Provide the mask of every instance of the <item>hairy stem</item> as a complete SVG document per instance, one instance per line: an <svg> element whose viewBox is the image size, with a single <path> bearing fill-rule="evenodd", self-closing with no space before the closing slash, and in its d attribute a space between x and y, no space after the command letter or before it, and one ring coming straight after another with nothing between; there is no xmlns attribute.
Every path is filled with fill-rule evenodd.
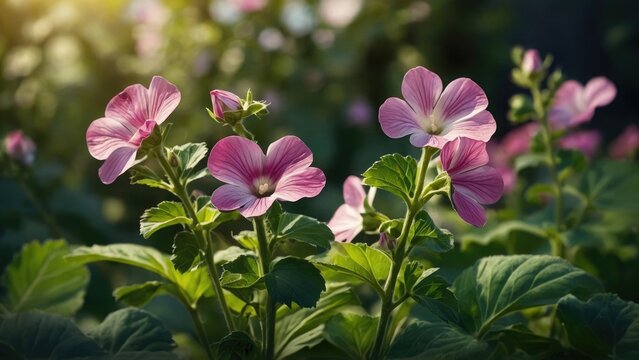
<svg viewBox="0 0 639 360"><path fill-rule="evenodd" d="M275 303L267 291L266 307L263 332L263 358L267 360L272 360L274 357L275 323L276 308ZM254 228L258 240L260 260L262 276L266 275L269 272L270 256L266 232L263 217L258 217L253 219Z"/></svg>

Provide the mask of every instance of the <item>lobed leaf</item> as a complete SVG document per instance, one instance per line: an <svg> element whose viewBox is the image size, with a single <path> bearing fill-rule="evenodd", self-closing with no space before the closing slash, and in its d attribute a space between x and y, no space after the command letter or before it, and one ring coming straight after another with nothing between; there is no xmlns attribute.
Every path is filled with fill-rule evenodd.
<svg viewBox="0 0 639 360"><path fill-rule="evenodd" d="M414 183L416 176L417 163L413 157L409 156L404 157L399 154L392 154L383 156L368 169L363 173L363 184L382 189L390 192L405 200L409 199L414 191L415 185Z"/></svg>
<svg viewBox="0 0 639 360"><path fill-rule="evenodd" d="M196 239L193 233L188 231L182 231L175 235L170 259L176 269L182 273L186 272L192 268L195 261L198 257L200 253L200 249Z"/></svg>
<svg viewBox="0 0 639 360"><path fill-rule="evenodd" d="M325 282L319 270L311 263L306 260L294 257L285 257L275 263L269 273L264 276L264 279L269 295L277 302L291 307L292 301L303 307L314 307L320 297L321 292L325 290Z"/></svg>
<svg viewBox="0 0 639 360"><path fill-rule="evenodd" d="M140 220L140 234L147 239L154 233L159 230L174 225L180 224L191 225L192 220L186 216L185 209L181 203L172 201L163 201L155 207L145 210Z"/></svg>

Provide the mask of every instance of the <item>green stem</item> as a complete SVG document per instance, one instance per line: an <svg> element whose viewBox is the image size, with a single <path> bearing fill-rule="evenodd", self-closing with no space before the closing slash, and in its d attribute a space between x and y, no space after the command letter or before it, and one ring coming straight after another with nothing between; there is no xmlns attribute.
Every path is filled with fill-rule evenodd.
<svg viewBox="0 0 639 360"><path fill-rule="evenodd" d="M187 306L187 308L194 324L200 341L205 349L207 356L207 358L211 360L215 358L209 343L207 334L198 312L197 309L192 308L191 306Z"/></svg>
<svg viewBox="0 0 639 360"><path fill-rule="evenodd" d="M232 316L225 299L222 287L219 281L219 275L213 259L213 251L212 246L208 232L200 230L199 221L193 204L187 192L186 187L180 180L179 176L175 172L166 158L164 150L160 149L156 157L170 180L175 194L182 202L188 214L192 221L191 228L200 246L204 252L205 261L208 269L208 273L214 289L225 320L226 325L229 331L234 331L235 329Z"/></svg>
<svg viewBox="0 0 639 360"><path fill-rule="evenodd" d="M383 358L385 341L388 331L388 326L391 320L392 312L401 302L394 302L394 291L399 273L405 258L406 250L406 242L416 215L423 203L421 200L424 187L424 180L429 161L436 149L427 147L422 149L421 157L418 164L416 181L415 186L415 191L408 203L404 221L400 235L397 240L397 245L393 257L388 279L385 284L381 310L374 345L370 354L370 359L379 359Z"/></svg>
<svg viewBox="0 0 639 360"><path fill-rule="evenodd" d="M274 358L274 348L276 305L271 296L267 293L267 298L263 334L263 351L264 359L271 360ZM254 228L258 241L262 276L266 275L269 272L270 256L268 244L263 217L258 217L253 219Z"/></svg>
<svg viewBox="0 0 639 360"><path fill-rule="evenodd" d="M563 245L558 235L563 225L563 200L561 180L559 178L554 146L552 138L552 133L547 110L544 105L538 83L531 87L534 106L541 123L542 138L544 143L544 147L549 164L549 170L555 189L556 200L555 207L555 226L557 233L551 235L549 238L553 256L563 257L564 252Z"/></svg>

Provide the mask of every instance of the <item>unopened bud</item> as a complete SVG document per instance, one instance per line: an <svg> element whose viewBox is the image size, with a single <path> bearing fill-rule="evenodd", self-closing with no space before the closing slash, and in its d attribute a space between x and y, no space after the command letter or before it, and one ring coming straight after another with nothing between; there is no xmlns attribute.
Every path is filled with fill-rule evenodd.
<svg viewBox="0 0 639 360"><path fill-rule="evenodd" d="M395 248L396 244L396 239L392 237L388 234L385 232L381 232L379 238L379 244L380 248L387 249L391 250Z"/></svg>
<svg viewBox="0 0 639 360"><path fill-rule="evenodd" d="M241 114L243 109L241 99L236 95L230 92L223 90L211 90L210 94L212 103L212 114L218 122L234 125L237 121L241 119Z"/></svg>
<svg viewBox="0 0 639 360"><path fill-rule="evenodd" d="M526 74L531 74L540 72L542 69L542 62L539 55L538 51L535 49L528 49L524 54L521 66L522 71Z"/></svg>
<svg viewBox="0 0 639 360"><path fill-rule="evenodd" d="M4 140L4 146L8 157L26 166L30 165L34 162L36 147L34 142L29 137L25 136L21 130L17 130L7 134Z"/></svg>

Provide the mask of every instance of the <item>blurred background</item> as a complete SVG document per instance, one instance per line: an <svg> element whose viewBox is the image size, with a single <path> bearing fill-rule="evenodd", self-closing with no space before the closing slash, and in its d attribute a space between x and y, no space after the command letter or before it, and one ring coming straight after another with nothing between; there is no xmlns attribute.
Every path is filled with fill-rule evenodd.
<svg viewBox="0 0 639 360"><path fill-rule="evenodd" d="M285 206L292 211L303 211L326 222L342 200L341 183L349 174L360 174L385 152L415 152L406 139L392 141L383 135L377 123L377 108L388 96L399 96L401 80L407 69L422 64L440 75L445 84L458 77L471 77L485 90L498 125L497 139L511 128L506 119L509 99L517 90L510 80L510 49L516 45L538 48L542 54L551 53L566 76L583 82L600 75L610 78L619 89L614 103L600 110L588 126L602 130L604 142L601 151L630 123L636 123L639 104L632 96L639 93L639 71L635 71L639 52L639 2L591 0L552 1L444 0L194 0L67 0L0 0L0 136L18 128L35 140L38 151L27 186L10 178L0 178L0 265L4 268L13 254L27 241L61 236L76 244L141 242L169 252L173 232L160 232L147 242L138 235L138 220L143 210L171 197L168 193L130 184L125 174L109 187L101 184L96 171L101 164L86 151L85 132L90 122L102 116L107 102L128 84L141 83L147 87L152 75L162 75L179 87L183 99L172 117L171 144L204 141L210 146L231 132L210 120L204 107L210 107L209 90L226 89L243 96L250 87L256 98L270 102L270 115L246 122L264 145L288 133L301 137L314 152L315 165L325 170L329 183L321 196ZM100 316L117 307L109 295L114 283L128 282L126 269L100 284L100 273L94 273L86 309ZM209 194L216 185L210 178L197 182L197 188ZM378 206L384 209L383 195Z"/></svg>

